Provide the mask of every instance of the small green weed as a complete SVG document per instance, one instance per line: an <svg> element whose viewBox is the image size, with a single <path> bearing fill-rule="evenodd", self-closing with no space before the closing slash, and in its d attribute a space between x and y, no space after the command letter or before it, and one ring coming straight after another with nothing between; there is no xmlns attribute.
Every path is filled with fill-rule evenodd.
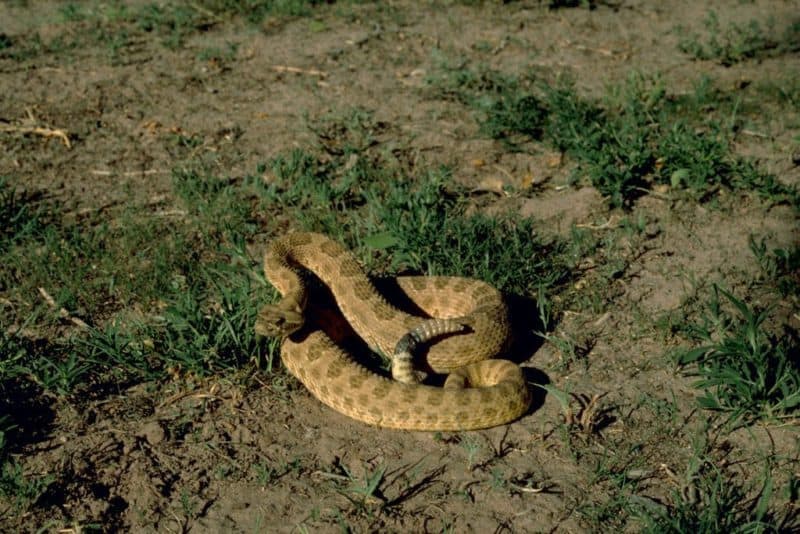
<svg viewBox="0 0 800 534"><path fill-rule="evenodd" d="M323 2L315 0L200 0L196 2L158 2L130 3L66 2L58 8L58 15L63 30L48 42L43 41L39 34L12 36L0 34L0 58L22 61L46 54L62 54L66 52L83 49L88 42L93 45L102 44L108 46L108 56L112 64L126 63L131 55L139 53L139 43L144 35L154 35L165 48L176 49L182 47L191 35L206 32L212 27L235 18L242 18L252 24L258 25L270 17L278 19L312 15L315 7Z"/></svg>
<svg viewBox="0 0 800 534"><path fill-rule="evenodd" d="M546 135L557 148L576 158L595 186L611 200L612 205L624 205L649 190L653 182L668 185L674 193L681 191L698 200L709 200L720 187L744 190L754 190L777 201L798 202L797 191L781 187L772 176L760 172L751 163L738 159L731 154L727 131L717 121L706 119L698 125L696 118L701 113L679 115L674 101L669 98L660 80L632 74L626 83L612 90L605 106L595 107L578 97L570 85L545 89L551 114L545 127ZM696 108L706 101L709 90L706 84L698 84L692 105Z"/></svg>
<svg viewBox="0 0 800 534"><path fill-rule="evenodd" d="M191 5L173 4L162 5L154 3L150 3L130 12L126 18L125 22L132 23L139 30L148 33L154 33L161 37L163 45L168 48L179 48L190 34L207 25L206 14Z"/></svg>
<svg viewBox="0 0 800 534"><path fill-rule="evenodd" d="M44 390L63 396L71 393L74 389L88 378L89 372L92 368L92 364L73 352L64 357L56 359L51 355L36 358L31 364L20 369L35 380Z"/></svg>
<svg viewBox="0 0 800 534"><path fill-rule="evenodd" d="M496 467L491 470L490 488L494 491L507 491L509 486L509 479L507 475L503 469L499 467Z"/></svg>
<svg viewBox="0 0 800 534"><path fill-rule="evenodd" d="M81 354L85 359L100 367L113 370L116 380L124 380L129 376L137 376L152 379L157 377L159 362L148 355L146 349L148 345L152 346L152 340L145 338L146 332L143 327L137 328L133 326L126 328L117 321L113 321L101 328L91 328L87 335L74 338L72 342L77 353Z"/></svg>
<svg viewBox="0 0 800 534"><path fill-rule="evenodd" d="M183 489L180 492L180 496L181 510L185 518L191 518L195 516L197 507L197 502L192 497L187 490Z"/></svg>
<svg viewBox="0 0 800 534"><path fill-rule="evenodd" d="M202 61L223 63L225 62L229 62L235 59L238 48L238 44L233 42L227 42L224 48L212 47L205 48L198 53L198 60Z"/></svg>
<svg viewBox="0 0 800 534"><path fill-rule="evenodd" d="M456 275L482 279L503 290L519 294L531 294L541 287L549 288L563 283L569 277L569 268L559 254L564 248L560 241L537 239L533 221L529 219L514 220L510 217L492 217L480 214L465 216L463 205L448 202L443 194L434 193L443 186L436 177L432 182L423 183L418 189L407 185L393 184L399 188L407 189L405 194L391 190L385 204L370 203L364 222L372 239L365 244L379 255L390 253L393 266L431 275ZM406 201L400 205L391 202L402 198Z"/></svg>
<svg viewBox="0 0 800 534"><path fill-rule="evenodd" d="M784 105L792 109L800 109L800 78L789 73L787 73L786 77L782 78L763 80L755 85L757 91L762 99L775 102L780 105ZM799 139L795 136L795 143L800 143Z"/></svg>
<svg viewBox="0 0 800 534"><path fill-rule="evenodd" d="M4 309L7 324L24 323L29 331L50 332L56 339L44 346L25 351L15 338L4 332L0 344L4 356L0 378L27 377L56 395L66 395L102 381L163 377L168 368L200 375L253 362L270 367L275 347L256 342L251 326L260 303L266 300L266 283L252 272L252 261L243 250L255 231L245 197L252 194L248 186L211 177L202 172L179 171L174 176L175 195L186 205L186 217L178 226L160 218L120 215L119 224L64 224L52 207L34 207L6 186L0 190L0 216L5 222L0 258L5 267L0 275L0 288L7 288L10 302L34 302L33 306L11 306ZM81 328L64 337L56 332L72 318L80 319ZM49 302L42 302L44 295L53 295Z"/></svg>
<svg viewBox="0 0 800 534"><path fill-rule="evenodd" d="M340 176L332 175L330 166L326 165L313 155L297 148L286 155L280 155L273 159L269 165L273 178L266 184L262 194L263 200L268 207L277 205L297 209L307 227L329 224L333 227L337 221L330 219L329 212L332 208L336 211L345 211L357 208L365 203L367 199L363 190L372 181L369 175L378 172L374 169L367 169L367 178L361 177L362 169L353 170L352 167L342 172Z"/></svg>
<svg viewBox="0 0 800 534"><path fill-rule="evenodd" d="M0 458L0 497L7 499L12 503L13 511L18 513L23 511L32 504L43 494L54 479L51 475L32 477L24 473L22 464L12 460L7 460Z"/></svg>
<svg viewBox="0 0 800 534"><path fill-rule="evenodd" d="M701 201L713 198L720 187L749 191L754 190L776 202L789 202L800 207L800 194L796 189L781 185L772 175L759 171L753 163L733 156L730 146L733 124L727 126L704 110L719 94L709 89L709 82L698 84L694 95L680 99L669 96L660 79L633 73L625 83L611 88L604 102L579 97L571 80L562 79L552 83L537 80L531 75L515 78L481 68L472 70L462 64L448 65L445 61L439 75L429 80L440 96L454 98L476 109L483 132L510 145L514 150L524 150L530 142L545 142L576 160L574 180L584 176L615 206L629 206L637 197L650 191L654 183L667 184L673 193L679 192Z"/></svg>
<svg viewBox="0 0 800 534"><path fill-rule="evenodd" d="M765 239L758 241L751 235L749 241L750 248L758 262L764 277L775 288L782 297L788 297L792 295L800 295L800 246L796 245L788 248L777 248L769 251Z"/></svg>
<svg viewBox="0 0 800 534"><path fill-rule="evenodd" d="M19 62L32 58L45 53L57 52L65 47L61 38L56 38L46 44L38 33L30 36L9 36L5 34L0 34L0 59L9 59Z"/></svg>
<svg viewBox="0 0 800 534"><path fill-rule="evenodd" d="M95 363L98 369L112 371L118 375L117 380L126 376L159 377L168 369L176 369L199 376L240 367L251 362L270 369L275 348L257 342L251 326L261 301L266 300L259 289L253 286L250 276L239 268L223 264L207 266L197 269L201 274L196 284L167 297L164 310L153 319L123 326L116 322L90 331L89 335L76 338L73 342L82 358Z"/></svg>
<svg viewBox="0 0 800 534"><path fill-rule="evenodd" d="M780 55L800 50L798 38L800 34L800 23L794 23L786 29L782 38L777 39L773 36L777 33L775 20L770 17L765 22L754 19L742 24L732 23L723 28L715 11L709 10L704 22L707 34L705 40L696 34L687 35L680 40L679 49L695 59L714 60L722 65L727 66L749 59ZM686 33L682 28L678 28L679 33Z"/></svg>
<svg viewBox="0 0 800 534"><path fill-rule="evenodd" d="M222 264L203 266L198 269L202 282L189 287L182 295L173 297L163 314L163 320L152 327L151 332L155 351L164 360L200 376L220 370L240 367L253 358L259 361L264 360L262 344L258 343L252 326L260 303L266 300L253 286L250 276L239 267Z"/></svg>
<svg viewBox="0 0 800 534"><path fill-rule="evenodd" d="M62 20L66 22L77 22L85 20L87 18L88 10L74 2L67 2L58 7L58 12Z"/></svg>
<svg viewBox="0 0 800 534"><path fill-rule="evenodd" d="M354 481L350 488L350 491L361 496L364 500L374 498L379 487L384 478L386 470L385 466L382 465L375 468L375 470L371 472L365 472L362 478L358 480L351 478Z"/></svg>
<svg viewBox="0 0 800 534"><path fill-rule="evenodd" d="M190 261L191 250L182 247L189 241L169 240L169 233L149 224L133 224L112 229L104 223L94 226L62 226L55 222L47 225L6 251L2 259L7 268L0 273L0 287L11 287L18 294L36 294L43 288L52 294L56 305L80 316L93 316L102 308L106 311L140 298L154 298L170 287L162 269L184 268Z"/></svg>
<svg viewBox="0 0 800 534"><path fill-rule="evenodd" d="M698 400L702 408L729 413L731 420L773 419L794 416L800 406L800 340L795 332L789 331L780 336L768 334L764 329L767 311L753 309L726 291L714 286L712 296L707 305L707 311L699 324L690 325L687 332L690 338L704 343L701 347L677 353L676 360L679 365L692 367L690 374L702 377L693 385L705 392ZM734 308L733 313L728 311L719 297L720 292Z"/></svg>
<svg viewBox="0 0 800 534"><path fill-rule="evenodd" d="M630 514L629 510L630 504L639 489L640 482L627 474L640 468L644 462L640 445L629 446L605 449L602 454L590 453L586 459L590 462L591 476L590 484L596 497L589 498L587 502L578 506L576 510L585 524L593 531L604 530L610 527L622 530L629 520Z"/></svg>
<svg viewBox="0 0 800 534"><path fill-rule="evenodd" d="M265 461L264 461L253 464L253 469L255 473L257 483L263 487L267 487L275 481L281 476L277 469Z"/></svg>
<svg viewBox="0 0 800 534"><path fill-rule="evenodd" d="M7 178L0 176L0 253L4 252L17 242L35 233L41 229L41 223L38 211L29 200L19 194L14 187L9 184Z"/></svg>
<svg viewBox="0 0 800 534"><path fill-rule="evenodd" d="M562 241L537 237L534 221L527 219L517 220L512 217L492 217L478 213L467 215L462 191L453 186L449 171L444 168L416 170L417 180L409 180L402 162L374 148L368 132L374 128L362 115L344 114L338 126L329 124L316 130L321 137L319 144L326 152L324 156L298 150L277 157L259 170L267 172L268 179L257 185L264 210L274 213L281 208L305 229L323 232L343 241L360 255L369 268L393 271L409 271L435 275L461 275L483 279L504 290L520 294L531 294L541 287L549 288L562 284L568 277L572 264Z"/></svg>
<svg viewBox="0 0 800 534"><path fill-rule="evenodd" d="M371 470L365 468L363 475L359 477L354 475L345 465L339 464L339 469L344 472L344 476L337 476L335 477L350 483L347 487L339 491L344 497L348 499L357 510L363 513L369 513L370 507L375 505L382 506L387 503L380 489L381 484L386 482L385 474L387 469L384 465L380 465Z"/></svg>
<svg viewBox="0 0 800 534"><path fill-rule="evenodd" d="M472 471L476 466L478 462L476 461L479 454L483 450L483 445L475 435L471 434L466 434L459 442L460 446L464 449L467 455L467 470Z"/></svg>
<svg viewBox="0 0 800 534"><path fill-rule="evenodd" d="M668 181L673 190L684 188L694 192L697 197L703 199L716 192L714 185L718 180L718 176L730 176L733 170L729 160L727 144L719 134L712 131L705 134L698 134L685 122L676 122L658 141L657 153L661 159L656 164L659 181L664 182Z"/></svg>
<svg viewBox="0 0 800 534"><path fill-rule="evenodd" d="M671 502L662 504L649 500L637 500L638 504L629 507L633 515L643 526L642 532L653 533L679 533L690 532L703 533L732 532L786 532L798 528L797 516L790 511L776 512L775 507L772 477L768 468L761 481L745 486L733 480L710 459L694 457L690 462L681 489L672 493Z"/></svg>
<svg viewBox="0 0 800 534"><path fill-rule="evenodd" d="M675 460L664 462L659 453L655 453L659 459L661 475L668 480L672 489L667 500L655 499L649 496L649 485L639 482L642 475L650 476L649 461L643 449L653 455L658 444L642 445L637 441L625 451L618 446L607 450L601 457L594 456L595 483L603 482L603 494L611 495L606 501L582 503L576 508L585 523L593 530L604 530L613 525L621 529L655 533L667 532L676 534L686 532L714 533L719 532L781 532L798 528L798 515L793 506L786 506L775 490L773 476L777 469L772 460L766 460L762 477L753 477L742 484L739 480L743 473L725 468L726 460L718 461L713 456L713 443L709 441L708 430L712 423L705 421L706 428L691 438L692 455L687 459L684 471L675 473L670 469ZM660 443L664 441L663 429L653 435Z"/></svg>
<svg viewBox="0 0 800 534"><path fill-rule="evenodd" d="M25 372L25 364L28 359L28 351L16 336L4 331L0 333L0 392L5 382L20 374ZM0 419L1 424L3 419Z"/></svg>
<svg viewBox="0 0 800 534"><path fill-rule="evenodd" d="M310 15L314 7L325 2L321 0L201 0L197 5L217 16L231 16L236 15L241 16L252 23L259 23L269 16L289 16L294 17Z"/></svg>
<svg viewBox="0 0 800 534"><path fill-rule="evenodd" d="M211 248L223 249L227 247L242 247L246 239L256 233L256 227L253 223L249 205L243 202L243 197L249 193L245 186L212 175L206 170L183 169L173 172L173 190L183 202L201 232L199 237L204 245Z"/></svg>
<svg viewBox="0 0 800 534"><path fill-rule="evenodd" d="M627 509L630 504L630 496L625 494L614 494L612 497L602 502L592 502L579 505L576 510L582 521L588 528L588 530L593 532L613 530L622 530L629 516Z"/></svg>

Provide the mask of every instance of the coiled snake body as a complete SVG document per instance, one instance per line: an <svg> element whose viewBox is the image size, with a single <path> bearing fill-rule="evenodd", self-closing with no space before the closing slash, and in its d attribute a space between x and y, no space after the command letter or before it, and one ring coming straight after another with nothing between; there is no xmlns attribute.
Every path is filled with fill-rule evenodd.
<svg viewBox="0 0 800 534"><path fill-rule="evenodd" d="M283 296L279 303L262 308L256 322L256 332L262 335L283 337L281 356L286 367L323 403L352 418L379 427L418 430L464 430L490 427L516 420L528 409L531 399L521 368L509 361L490 359L508 345L510 328L507 309L500 293L488 284L472 279L445 277L398 277L398 285L418 307L430 316L450 320L441 322L408 314L391 305L378 293L353 256L338 243L320 234L293 233L272 242L264 256L265 276ZM393 353L400 340L408 341L410 332L422 333L424 340L442 332L461 331L456 334L437 337L426 353L425 366L436 373L450 373L443 388L389 379L367 369L354 360L319 329L304 327L307 290L300 269L312 271L331 291L342 313L356 331L370 346L387 355ZM409 377L395 374L396 378L408 381Z"/></svg>

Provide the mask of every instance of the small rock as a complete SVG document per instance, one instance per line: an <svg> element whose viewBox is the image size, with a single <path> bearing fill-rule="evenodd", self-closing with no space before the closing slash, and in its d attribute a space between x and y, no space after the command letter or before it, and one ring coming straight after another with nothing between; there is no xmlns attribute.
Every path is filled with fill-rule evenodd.
<svg viewBox="0 0 800 534"><path fill-rule="evenodd" d="M144 423L137 433L137 437L142 437L151 445L156 445L162 442L165 438L165 432L159 421L149 421L151 422Z"/></svg>

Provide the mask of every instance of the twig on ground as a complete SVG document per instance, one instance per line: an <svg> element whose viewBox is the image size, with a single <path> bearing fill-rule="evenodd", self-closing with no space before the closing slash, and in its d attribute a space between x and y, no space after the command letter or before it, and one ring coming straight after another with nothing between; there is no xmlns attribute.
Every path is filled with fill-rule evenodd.
<svg viewBox="0 0 800 534"><path fill-rule="evenodd" d="M46 125L40 125L32 111L28 108L27 113L27 118L20 124L14 124L8 123L4 124L0 124L0 131L4 132L13 133L31 134L38 135L48 138L58 137L67 148L71 148L71 144L68 133L65 129L53 128Z"/></svg>
<svg viewBox="0 0 800 534"><path fill-rule="evenodd" d="M601 224L581 223L575 225L576 227L581 228L585 228L593 230L597 230L611 228L616 227L618 222L620 218L616 216L612 216L605 222Z"/></svg>
<svg viewBox="0 0 800 534"><path fill-rule="evenodd" d="M309 75L322 77L323 78L328 76L326 72L314 69L304 69L297 67L288 66L282 65L275 65L271 68L278 72L286 72L298 74L305 74Z"/></svg>

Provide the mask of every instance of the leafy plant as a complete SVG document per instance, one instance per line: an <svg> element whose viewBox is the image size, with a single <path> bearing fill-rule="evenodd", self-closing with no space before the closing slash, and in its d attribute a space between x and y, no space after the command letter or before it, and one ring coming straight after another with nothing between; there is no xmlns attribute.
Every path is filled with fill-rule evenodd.
<svg viewBox="0 0 800 534"><path fill-rule="evenodd" d="M19 512L26 508L43 494L47 488L54 479L51 475L39 477L30 477L24 473L22 464L15 461L0 462L0 496L10 499L13 504L14 509Z"/></svg>
<svg viewBox="0 0 800 534"><path fill-rule="evenodd" d="M631 507L633 515L643 524L643 533L672 533L677 534L687 532L707 533L728 532L784 532L797 527L796 515L791 512L778 513L775 509L773 481L769 469L766 468L762 481L744 485L733 480L709 459L695 457L691 461L680 490L672 492L670 501L666 504L660 504L653 501L642 501Z"/></svg>
<svg viewBox="0 0 800 534"><path fill-rule="evenodd" d="M325 157L297 150L278 156L261 168L270 175L267 184L259 184L260 195L268 210L285 209L303 228L336 236L361 255L368 267L380 270L421 272L426 274L471 276L485 280L507 291L524 294L558 285L568 278L570 263L564 244L555 239L549 240L537 237L534 220L489 216L478 213L467 215L462 191L452 185L447 168L429 169L418 173L416 181L405 178L402 167L384 154L374 154L371 143L351 142L364 136L352 131L365 128L364 121L345 114L341 129L329 124L324 130L325 139L321 146L358 147L348 150L327 151ZM346 168L354 153L363 165L355 164ZM344 166L345 171L331 171Z"/></svg>
<svg viewBox="0 0 800 534"><path fill-rule="evenodd" d="M776 287L781 296L786 297L800 294L800 249L797 245L787 248L777 248L769 251L765 239L757 242L754 237L750 235L749 244L750 248L757 260L764 276Z"/></svg>
<svg viewBox="0 0 800 534"><path fill-rule="evenodd" d="M680 50L696 59L716 61L722 65L727 66L752 58L763 57L796 51L800 48L797 38L800 33L800 24L794 23L787 28L782 38L776 39L775 20L770 17L764 22L754 19L742 24L732 23L723 27L715 10L709 10L703 22L707 33L705 40L696 34L685 36L679 43Z"/></svg>
<svg viewBox="0 0 800 534"><path fill-rule="evenodd" d="M474 71L464 66L443 64L442 75L429 81L443 96L452 97L476 109L482 132L519 150L524 150L527 142L544 142L572 157L577 162L573 177L587 176L592 184L615 206L630 206L635 199L650 190L654 182L668 185L671 191L683 192L700 201L711 199L720 187L755 191L775 201L787 201L800 207L800 193L794 188L783 186L772 175L759 171L753 164L732 155L729 140L730 132L698 109L714 97L707 84L698 84L690 106L695 112L690 116L667 93L660 80L633 73L625 83L612 87L603 102L578 96L573 82L564 78L550 84L528 75L516 78L483 69Z"/></svg>
<svg viewBox="0 0 800 534"><path fill-rule="evenodd" d="M39 213L26 198L19 194L13 186L9 184L7 177L0 176L0 254L17 242L41 229L41 223Z"/></svg>
<svg viewBox="0 0 800 534"><path fill-rule="evenodd" d="M694 325L689 330L689 336L705 344L699 347L677 354L677 363L682 366L692 366L690 373L701 378L693 385L705 392L698 400L702 408L729 413L731 419L768 419L792 417L800 406L800 342L795 332L786 332L783 336L769 335L763 328L769 311L752 309L739 299L715 285L701 324ZM734 313L728 313L719 297L720 293L734 307Z"/></svg>

